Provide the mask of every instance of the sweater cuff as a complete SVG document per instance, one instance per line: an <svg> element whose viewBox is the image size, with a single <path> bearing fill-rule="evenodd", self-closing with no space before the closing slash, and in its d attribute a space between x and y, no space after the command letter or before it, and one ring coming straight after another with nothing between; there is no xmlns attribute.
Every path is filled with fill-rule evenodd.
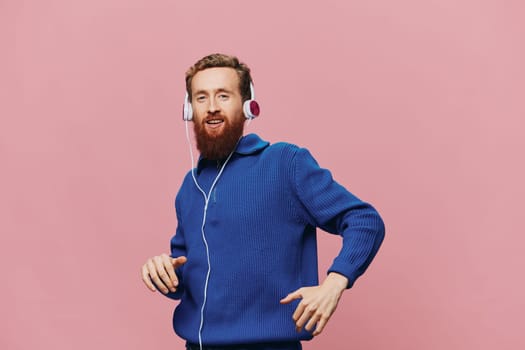
<svg viewBox="0 0 525 350"><path fill-rule="evenodd" d="M327 275L332 272L337 273L341 275L346 277L348 280L348 284L346 288L349 289L353 286L355 281L357 278L355 275L355 274L344 272L341 269L337 268L336 264L333 264L329 269L327 272Z"/></svg>

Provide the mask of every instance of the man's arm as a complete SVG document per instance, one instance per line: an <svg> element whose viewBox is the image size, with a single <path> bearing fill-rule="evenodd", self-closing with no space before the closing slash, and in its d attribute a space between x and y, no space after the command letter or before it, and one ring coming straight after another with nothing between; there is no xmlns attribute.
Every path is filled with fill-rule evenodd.
<svg viewBox="0 0 525 350"><path fill-rule="evenodd" d="M178 224L176 232L170 241L171 255L163 254L148 259L142 268L142 279L148 289L154 292L158 289L166 296L173 299L180 299L184 289L183 282L181 279L183 266L186 262L186 248L180 213L179 201L175 200L175 206Z"/></svg>
<svg viewBox="0 0 525 350"><path fill-rule="evenodd" d="M298 148L293 165L293 178L296 194L305 208L304 219L308 224L318 227L330 233L339 234L344 238L341 250L330 269L327 277L321 285L312 287L303 287L289 294L280 302L288 303L296 299L302 299L293 315L298 331L304 327L309 331L315 328L313 335L320 334L336 308L343 291L353 285L358 277L363 274L376 254L384 238L384 223L375 209L370 205L362 201L332 179L330 171L321 168L307 150Z"/></svg>

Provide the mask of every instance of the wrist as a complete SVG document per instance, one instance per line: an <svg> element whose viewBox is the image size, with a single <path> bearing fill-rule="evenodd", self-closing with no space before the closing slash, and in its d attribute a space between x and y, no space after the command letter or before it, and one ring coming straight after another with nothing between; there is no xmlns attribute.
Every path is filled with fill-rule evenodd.
<svg viewBox="0 0 525 350"><path fill-rule="evenodd" d="M337 287L342 291L346 289L347 289L349 281L348 278L341 274L334 272L330 272L327 277L325 281Z"/></svg>

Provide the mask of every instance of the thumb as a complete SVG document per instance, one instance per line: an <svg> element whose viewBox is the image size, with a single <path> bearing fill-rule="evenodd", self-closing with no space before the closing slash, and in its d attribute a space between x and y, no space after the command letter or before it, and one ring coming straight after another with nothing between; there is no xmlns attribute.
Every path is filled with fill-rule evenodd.
<svg viewBox="0 0 525 350"><path fill-rule="evenodd" d="M172 264L174 268L178 268L179 267L185 263L187 262L187 258L184 256L180 256L176 258L172 258Z"/></svg>
<svg viewBox="0 0 525 350"><path fill-rule="evenodd" d="M301 289L299 289L289 294L284 298L280 300L280 303L283 304L287 304L293 301L294 300L302 298Z"/></svg>

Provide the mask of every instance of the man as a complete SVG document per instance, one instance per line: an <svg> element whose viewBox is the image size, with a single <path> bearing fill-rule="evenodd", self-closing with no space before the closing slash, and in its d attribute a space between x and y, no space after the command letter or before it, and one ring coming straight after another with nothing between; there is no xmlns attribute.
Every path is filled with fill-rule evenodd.
<svg viewBox="0 0 525 350"><path fill-rule="evenodd" d="M233 349L284 350L301 349L300 340L308 340L321 333L333 313L344 290L350 288L368 266L378 250L384 236L384 224L373 207L357 198L333 180L329 170L321 169L307 150L287 143L270 144L253 133L242 137L247 112L243 111L243 102L252 98L250 69L235 57L214 53L200 60L186 72L186 87L193 121L198 149L201 155L196 168L186 175L175 201L178 223L177 231L171 242L171 255L163 254L149 259L142 268L142 280L151 291L159 290L173 299L181 299L172 319L175 332L187 341L187 349ZM316 241L316 227L343 237L342 248L322 283L318 285Z"/></svg>

